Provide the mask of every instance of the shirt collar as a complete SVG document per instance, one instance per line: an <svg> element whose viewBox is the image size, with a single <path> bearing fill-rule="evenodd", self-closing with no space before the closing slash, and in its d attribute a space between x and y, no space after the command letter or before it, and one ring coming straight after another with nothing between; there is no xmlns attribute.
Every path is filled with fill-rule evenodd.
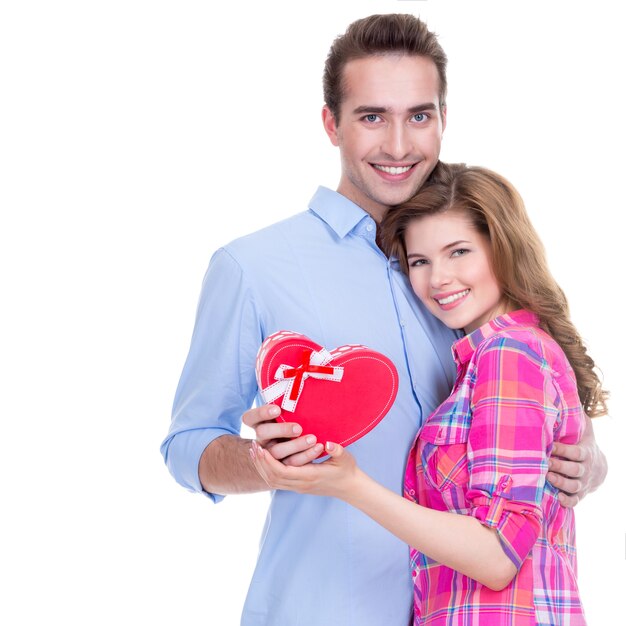
<svg viewBox="0 0 626 626"><path fill-rule="evenodd" d="M367 212L366 212L353 202L339 193L322 186L320 186L312 198L309 204L309 209L313 212L321 219L341 238L345 237L351 231L366 217L372 219Z"/></svg>
<svg viewBox="0 0 626 626"><path fill-rule="evenodd" d="M486 323L454 343L452 348L454 357L457 364L463 364L470 360L476 349L483 341L504 329L517 326L538 326L539 320L537 315L524 309L520 309L506 314L501 315Z"/></svg>

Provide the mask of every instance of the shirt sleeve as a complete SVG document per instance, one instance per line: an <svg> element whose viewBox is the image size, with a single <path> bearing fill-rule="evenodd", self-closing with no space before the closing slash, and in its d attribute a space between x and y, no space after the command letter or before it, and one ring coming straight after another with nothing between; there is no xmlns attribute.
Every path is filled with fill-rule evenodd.
<svg viewBox="0 0 626 626"><path fill-rule="evenodd" d="M554 426L559 414L557 393L552 381L552 373L545 361L525 344L513 339L500 337L491 340L478 356L476 363L476 379L472 401L473 414L468 443L468 468L470 477L467 497L472 506L470 513L486 526L496 529L504 551L517 568L521 566L540 533L543 516L541 507L546 479L548 457L552 447Z"/></svg>
<svg viewBox="0 0 626 626"><path fill-rule="evenodd" d="M239 435L241 428L241 416L251 405L257 390L255 371L256 354L262 342L261 324L252 288L247 282L241 267L225 249L220 249L212 258L204 279L190 347L175 396L171 423L168 435L161 445L161 450L168 469L179 484L192 491L203 493L198 473L199 460L205 448L216 438L226 434ZM215 494L206 494L215 502L222 500L223 496Z"/></svg>

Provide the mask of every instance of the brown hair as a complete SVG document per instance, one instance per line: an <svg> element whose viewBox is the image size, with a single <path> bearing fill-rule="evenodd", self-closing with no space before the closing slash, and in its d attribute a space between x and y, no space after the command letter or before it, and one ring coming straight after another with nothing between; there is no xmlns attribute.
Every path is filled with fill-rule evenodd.
<svg viewBox="0 0 626 626"><path fill-rule="evenodd" d="M345 33L334 40L325 63L323 79L324 100L338 124L341 103L344 96L342 77L344 67L349 61L374 55L397 54L428 57L436 66L439 78L439 94L440 108L445 105L447 89L446 69L447 57L433 32L429 31L425 23L413 15L405 14L384 14L371 16L357 20L349 25Z"/></svg>
<svg viewBox="0 0 626 626"><path fill-rule="evenodd" d="M543 246L537 233L531 223L520 195L505 178L485 168L469 167L464 164L446 164L439 162L428 181L413 198L389 211L381 226L381 244L387 255L397 257L404 272L408 273L404 236L409 223L421 217L451 210L467 215L476 229L489 237L491 246L493 271L504 297L513 308L523 308L533 312L539 317L541 327L553 337L564 351L575 373L582 406L590 417L606 414L608 393L602 388L593 359L589 356L580 336L571 320L566 297L549 271Z"/></svg>

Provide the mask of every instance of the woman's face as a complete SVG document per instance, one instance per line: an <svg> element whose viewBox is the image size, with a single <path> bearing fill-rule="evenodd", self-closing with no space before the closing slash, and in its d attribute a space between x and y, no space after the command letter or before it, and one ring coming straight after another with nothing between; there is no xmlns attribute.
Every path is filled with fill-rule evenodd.
<svg viewBox="0 0 626 626"><path fill-rule="evenodd" d="M463 213L453 210L417 219L410 223L405 234L405 240L410 282L416 294L433 314L450 328L463 329L468 333L508 310L503 298L501 289L492 271L491 248L489 238L477 231Z"/></svg>

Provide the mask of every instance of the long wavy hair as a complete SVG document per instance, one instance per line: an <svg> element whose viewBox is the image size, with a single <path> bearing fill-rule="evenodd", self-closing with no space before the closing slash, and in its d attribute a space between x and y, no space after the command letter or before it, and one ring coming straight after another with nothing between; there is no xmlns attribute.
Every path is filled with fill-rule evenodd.
<svg viewBox="0 0 626 626"><path fill-rule="evenodd" d="M422 217L451 210L467 215L474 227L489 238L491 246L493 271L506 301L513 309L522 308L535 313L539 318L540 326L556 340L563 350L575 373L580 400L588 416L594 417L606 414L608 393L604 390L595 369L595 363L588 353L577 330L571 321L567 299L549 270L543 245L530 220L521 197L514 187L503 177L485 168L439 162L427 183L409 201L390 209L381 226L380 244L386 253L397 258L404 272L408 274L408 266L406 258L405 233L409 223Z"/></svg>

